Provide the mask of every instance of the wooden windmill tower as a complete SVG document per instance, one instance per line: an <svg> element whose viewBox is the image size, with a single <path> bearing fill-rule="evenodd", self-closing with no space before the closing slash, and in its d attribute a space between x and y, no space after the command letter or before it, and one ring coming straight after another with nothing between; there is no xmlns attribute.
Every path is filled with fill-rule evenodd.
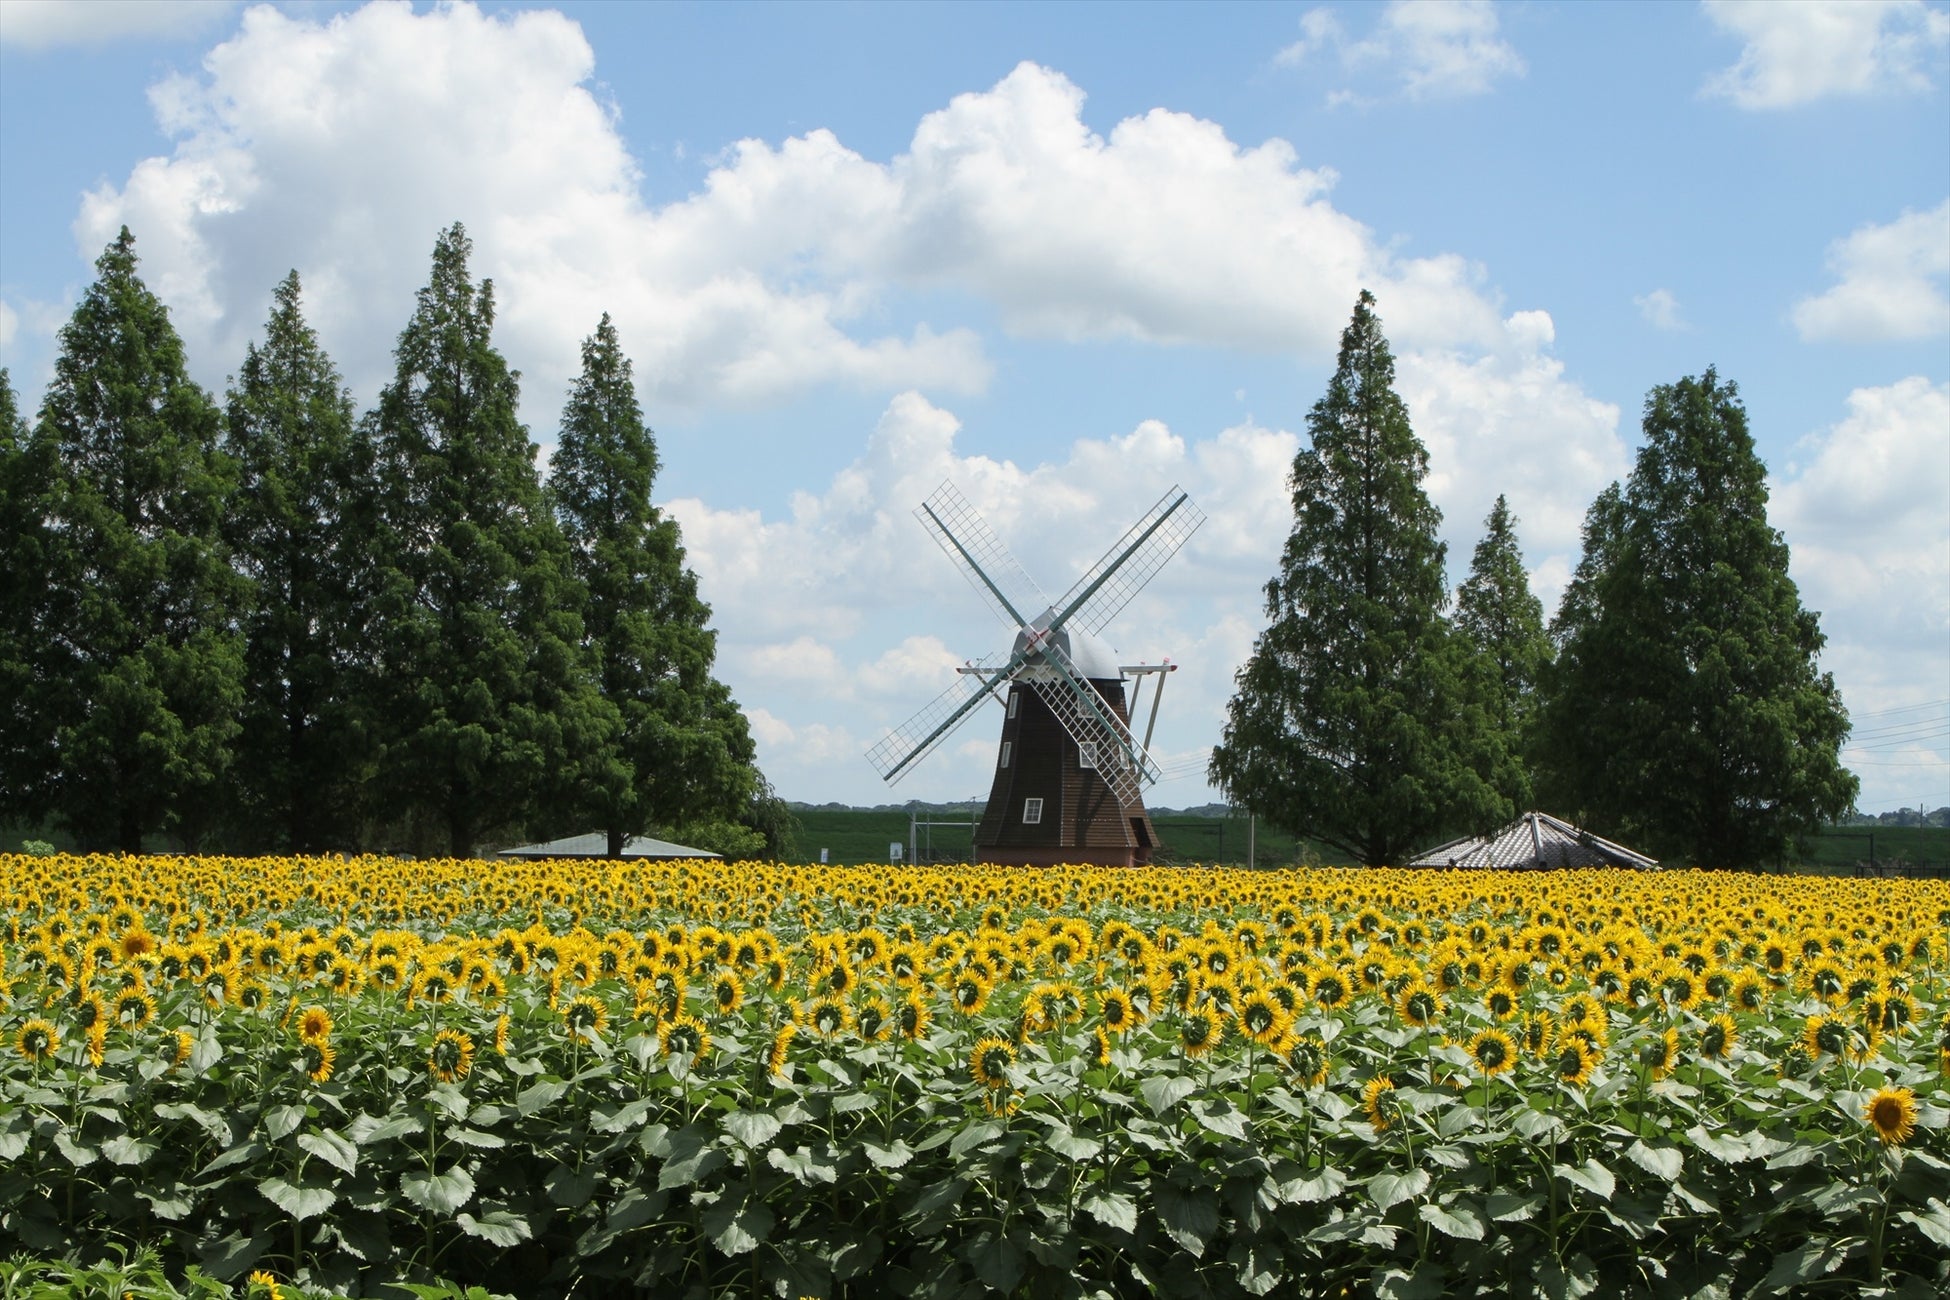
<svg viewBox="0 0 1950 1300"><path fill-rule="evenodd" d="M1184 492L1172 487L1059 601L1049 602L967 501L946 483L915 512L935 539L1015 634L1011 650L959 670L956 684L867 752L888 783L898 781L991 697L1004 705L1005 715L989 802L974 837L977 859L1007 865L1133 865L1148 861L1157 840L1142 799L1142 787L1159 776L1147 749L1168 665L1121 666L1096 635L1160 569L1205 520ZM1157 679L1144 743L1135 739L1125 681L1134 677L1140 693L1146 676Z"/></svg>

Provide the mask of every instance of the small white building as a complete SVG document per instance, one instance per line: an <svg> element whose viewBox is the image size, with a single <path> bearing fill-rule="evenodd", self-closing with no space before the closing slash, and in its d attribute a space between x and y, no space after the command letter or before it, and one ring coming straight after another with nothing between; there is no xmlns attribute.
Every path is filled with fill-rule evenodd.
<svg viewBox="0 0 1950 1300"><path fill-rule="evenodd" d="M604 832L593 832L538 844L526 845L501 850L496 857L516 859L607 859L608 838ZM628 840L619 856L623 859L660 861L694 859L719 859L721 854L640 836Z"/></svg>
<svg viewBox="0 0 1950 1300"><path fill-rule="evenodd" d="M1458 839L1432 848L1404 865L1416 867L1513 870L1559 868L1619 867L1656 870L1658 862L1547 814L1532 811L1492 835Z"/></svg>

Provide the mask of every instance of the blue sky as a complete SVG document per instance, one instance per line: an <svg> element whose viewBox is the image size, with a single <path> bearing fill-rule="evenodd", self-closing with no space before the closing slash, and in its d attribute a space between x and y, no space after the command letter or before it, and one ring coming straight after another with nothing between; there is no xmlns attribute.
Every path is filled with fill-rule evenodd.
<svg viewBox="0 0 1950 1300"><path fill-rule="evenodd" d="M679 518L721 637L720 668L751 717L767 773L788 798L855 802L971 796L986 789L999 719L979 718L895 789L882 786L862 751L950 682L955 664L1008 641L909 513L943 478L953 478L1046 589L1061 590L1173 481L1185 485L1211 521L1105 635L1125 660L1175 661L1155 744L1168 774L1152 803L1205 802L1202 769L1291 519L1282 480L1359 289L1376 292L1459 579L1496 493L1509 494L1536 591L1554 609L1591 497L1630 468L1645 391L1712 365L1741 386L1805 604L1817 610L1857 733L1849 752L1867 810L1950 803L1950 15L1943 3L1231 5L240 5L9 0L0 7L0 357L29 410L38 406L56 339L103 246L125 222L205 384L219 392L262 326L276 280L298 268L309 314L363 409L383 382L438 230L462 220L500 303L499 345L524 376L524 419L546 455L581 342L604 310L615 317L663 456L658 498Z"/></svg>

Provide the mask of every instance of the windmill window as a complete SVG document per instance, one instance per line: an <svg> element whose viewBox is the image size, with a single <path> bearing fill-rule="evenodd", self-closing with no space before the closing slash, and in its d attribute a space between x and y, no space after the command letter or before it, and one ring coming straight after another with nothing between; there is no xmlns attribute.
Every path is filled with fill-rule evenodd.
<svg viewBox="0 0 1950 1300"><path fill-rule="evenodd" d="M1012 692L1008 699L1007 708L1007 717L1010 719L1015 719L1017 715L1019 697L1016 693Z"/></svg>
<svg viewBox="0 0 1950 1300"><path fill-rule="evenodd" d="M1079 768L1092 769L1097 768L1097 742L1079 742Z"/></svg>
<svg viewBox="0 0 1950 1300"><path fill-rule="evenodd" d="M1004 740L1001 745L1000 758L998 766L1005 769L1010 765L1012 742Z"/></svg>
<svg viewBox="0 0 1950 1300"><path fill-rule="evenodd" d="M1044 800L1038 796L1024 799L1022 823L1028 825L1041 824Z"/></svg>

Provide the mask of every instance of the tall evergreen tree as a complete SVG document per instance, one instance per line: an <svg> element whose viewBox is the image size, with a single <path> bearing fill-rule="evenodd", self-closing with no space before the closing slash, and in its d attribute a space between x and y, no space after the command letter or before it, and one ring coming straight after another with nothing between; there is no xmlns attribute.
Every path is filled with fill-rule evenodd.
<svg viewBox="0 0 1950 1300"><path fill-rule="evenodd" d="M630 364L607 313L582 348L582 369L564 409L559 442L551 461L550 493L570 549L571 571L588 592L583 621L602 694L619 712L621 725L602 762L592 766L585 788L590 812L607 835L609 853L618 854L628 839L654 827L675 834L714 822L737 823L747 812L759 784L747 722L725 687L712 676L716 635L706 626L711 610L698 594L696 577L687 567L677 522L663 515L650 500L659 458L636 397Z"/></svg>
<svg viewBox="0 0 1950 1300"><path fill-rule="evenodd" d="M47 441L34 438L20 412L7 370L0 368L0 732L7 740L0 748L0 823L39 820L46 785L55 765L48 718L38 704L46 654L43 614L49 602L50 537L46 519L54 459Z"/></svg>
<svg viewBox="0 0 1950 1300"><path fill-rule="evenodd" d="M577 594L566 578L563 540L545 505L527 432L517 419L518 378L492 344L494 302L491 282L469 279L470 242L458 223L437 238L429 282L396 346L396 373L370 419L381 481L381 590L376 606L376 639L381 654L378 714L386 729L377 785L394 817L431 830L432 845L469 857L483 838L548 822L555 781L596 747L615 716L596 699L578 649L582 637Z"/></svg>
<svg viewBox="0 0 1950 1300"><path fill-rule="evenodd" d="M1506 497L1499 495L1486 522L1486 533L1474 550L1469 576L1458 590L1455 628L1473 657L1467 679L1472 705L1481 709L1493 746L1485 776L1516 809L1529 807L1532 797L1531 780L1521 757L1528 751L1538 675L1550 658L1550 643L1546 634L1541 603L1531 592Z"/></svg>
<svg viewBox="0 0 1950 1300"><path fill-rule="evenodd" d="M163 305L138 277L133 238L125 227L96 263L98 275L60 335L61 348L36 432L59 457L47 510L53 539L48 582L68 604L48 615L51 660L35 688L58 753L48 810L85 846L140 851L144 835L169 829L193 846L214 824L241 698L241 641L233 620L242 585L225 560L217 530L228 489L228 469L217 447L221 416L211 398L188 377L182 346Z"/></svg>
<svg viewBox="0 0 1950 1300"><path fill-rule="evenodd" d="M1395 364L1365 290L1342 337L1337 370L1308 417L1310 444L1294 460L1289 482L1296 517L1277 575L1266 587L1269 623L1238 676L1221 743L1213 751L1209 774L1231 799L1291 832L1333 845L1372 865L1396 861L1442 831L1488 826L1511 812L1478 770L1490 764L1480 711L1469 709L1464 684L1465 656L1443 617L1448 598L1438 512L1422 489L1428 457L1393 386Z"/></svg>
<svg viewBox="0 0 1950 1300"><path fill-rule="evenodd" d="M365 625L373 596L370 546L375 519L371 448L358 429L350 396L301 312L299 277L294 270L278 285L262 346L252 343L228 396L225 448L237 466L238 483L223 525L236 565L254 584L241 621L245 634L245 694L235 787L241 842L252 848L305 852L352 848L360 841L361 794L372 771L374 752L369 717L371 651Z"/></svg>
<svg viewBox="0 0 1950 1300"><path fill-rule="evenodd" d="M1798 840L1851 807L1858 785L1839 760L1849 722L1831 675L1817 671L1816 658L1825 641L1814 613L1801 607L1783 537L1767 523L1767 487L1736 387L1709 371L1652 389L1644 406L1644 443L1623 494L1600 502L1587 522L1585 555L1556 625L1563 668L1548 675L1546 735L1553 779L1600 813L1612 833L1634 838L1655 853L1712 866L1745 866L1781 861Z"/></svg>

